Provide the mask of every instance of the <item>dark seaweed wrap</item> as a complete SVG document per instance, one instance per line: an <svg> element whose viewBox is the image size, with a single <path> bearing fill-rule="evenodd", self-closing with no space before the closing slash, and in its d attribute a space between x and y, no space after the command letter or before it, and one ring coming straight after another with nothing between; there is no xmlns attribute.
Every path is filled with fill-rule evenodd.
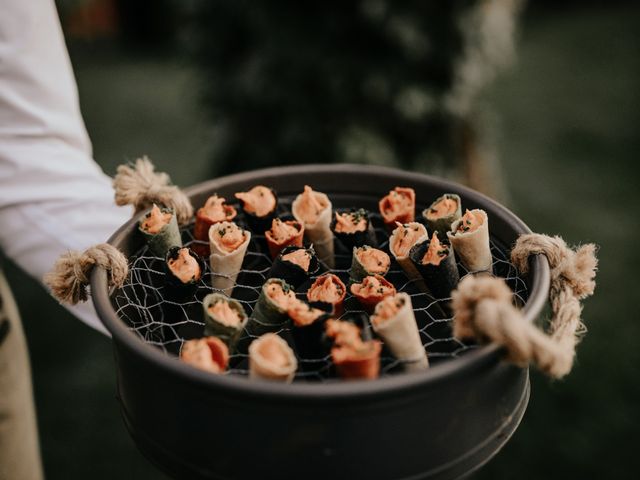
<svg viewBox="0 0 640 480"><path fill-rule="evenodd" d="M331 224L331 229L334 235L347 250L348 252L352 252L353 248L368 245L376 248L378 245L374 229L370 219L369 213L364 209L352 209L341 209L334 211L334 213ZM336 222L335 213L341 214L348 213L365 216L367 223L367 228L363 231L359 231L352 233L336 232L335 229Z"/></svg>
<svg viewBox="0 0 640 480"><path fill-rule="evenodd" d="M350 279L350 283L360 283L364 278L368 276L377 274L383 276L387 274L389 268L388 266L386 271L382 273L377 273L368 271L361 262L357 256L356 252L360 247L354 247L353 250L351 267L349 273ZM363 245L362 247L374 248L369 245Z"/></svg>
<svg viewBox="0 0 640 480"><path fill-rule="evenodd" d="M205 327L204 332L206 336L216 336L225 342L232 351L248 320L246 313L239 301L232 299L221 293L216 292L207 295L203 300L203 306ZM240 315L241 321L237 326L227 325L216 319L207 309L219 301L223 301L229 304L229 307L235 311Z"/></svg>
<svg viewBox="0 0 640 480"><path fill-rule="evenodd" d="M255 213L248 212L244 208L244 202L240 200L240 204L245 216L246 222L250 230L254 233L262 235L268 230L270 230L272 225L272 220L277 217L278 197L276 192L274 189L268 188L273 194L275 198L275 202L273 210L264 216L260 217L256 216Z"/></svg>
<svg viewBox="0 0 640 480"><path fill-rule="evenodd" d="M461 200L457 194L447 193L438 198L427 208L423 210L422 215L429 232L438 232L438 236L442 241L447 239L446 231L447 233L451 228L452 223L462 217ZM446 198L456 200L457 204L457 208L455 212L445 217L435 219L428 219L427 214L434 205Z"/></svg>
<svg viewBox="0 0 640 480"><path fill-rule="evenodd" d="M317 371L319 366L314 362L307 363L303 360L317 360L322 359L329 355L330 351L331 343L325 336L325 322L333 315L333 304L322 302L312 302L308 306L322 310L326 313L317 318L314 322L308 325L299 326L292 322L291 333L298 357L302 361L298 364L306 371Z"/></svg>
<svg viewBox="0 0 640 480"><path fill-rule="evenodd" d="M261 289L260 294L246 327L247 332L253 336L259 336L269 332L276 332L290 324L289 319L286 309L282 309L272 301L266 293L267 286L273 282L279 283L285 291L293 288L282 279L276 278L269 278L263 285Z"/></svg>
<svg viewBox="0 0 640 480"><path fill-rule="evenodd" d="M456 288L459 281L459 274L453 248L447 243L442 243L448 249L448 253L446 257L442 259L440 265L436 265L430 264L426 265L422 264L422 260L429 247L431 240L427 240L414 246L410 251L409 256L411 260L422 277L427 287L433 296L437 299L447 298L451 297L451 291Z"/></svg>
<svg viewBox="0 0 640 480"><path fill-rule="evenodd" d="M138 225L138 229L142 234L146 240L150 250L155 256L164 258L171 247L182 246L182 240L175 213L172 209L163 207L160 209L162 213L171 213L172 215L171 219L168 224L164 225L158 233L154 234L149 233L142 229L141 224L149 216L150 211L145 214Z"/></svg>
<svg viewBox="0 0 640 480"><path fill-rule="evenodd" d="M187 247L174 246L169 249L166 255L164 264L166 291L169 297L177 299L182 299L193 295L196 291L200 283L205 272L205 263L193 250ZM194 258L195 258L200 268L201 277L197 280L192 280L184 284L178 277L176 277L169 267L169 260L177 258L180 248L188 248L189 254Z"/></svg>
<svg viewBox="0 0 640 480"><path fill-rule="evenodd" d="M287 283L296 289L318 271L319 265L315 252L312 247L307 248L295 246L288 246L283 249L274 261L268 274L268 278L278 278L282 279ZM305 250L312 254L308 271L306 271L298 265L289 261L285 261L281 258L287 254L297 250Z"/></svg>

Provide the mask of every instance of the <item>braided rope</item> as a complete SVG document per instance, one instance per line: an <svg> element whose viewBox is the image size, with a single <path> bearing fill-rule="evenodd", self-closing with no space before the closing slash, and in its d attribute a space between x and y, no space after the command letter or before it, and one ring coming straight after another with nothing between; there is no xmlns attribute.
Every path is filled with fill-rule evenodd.
<svg viewBox="0 0 640 480"><path fill-rule="evenodd" d="M579 301L593 294L595 287L595 273L597 268L596 247L591 243L572 250L561 238L537 234L521 235L511 253L512 263L523 273L529 272L528 257L535 254L544 254L548 259L551 269L551 286L549 294L552 310L552 316L547 334L525 320L520 311L512 305L512 295L504 280L487 276L466 276L452 294L452 305L455 313L454 322L454 335L459 338L476 338L482 341L494 342L506 348L508 360L522 366L532 362L543 372L554 378L560 378L569 373L573 365L576 345L587 330L581 321L582 306Z"/></svg>
<svg viewBox="0 0 640 480"><path fill-rule="evenodd" d="M117 205L133 205L137 213L151 207L154 203L161 204L174 210L179 224L187 224L193 215L193 208L189 199L177 186L170 184L170 178L166 173L160 172L156 173L154 166L148 157L144 156L137 159L134 165L120 165L117 169L117 173L113 181L113 185L115 192L115 201Z"/></svg>
<svg viewBox="0 0 640 480"><path fill-rule="evenodd" d="M94 266L99 266L107 270L109 285L118 287L122 286L128 274L128 262L123 253L111 245L103 243L91 247L83 252L71 251L61 255L50 272L45 275L44 280L45 284L49 286L53 295L61 302L75 304L86 301L88 297L87 288L89 284L89 276Z"/></svg>

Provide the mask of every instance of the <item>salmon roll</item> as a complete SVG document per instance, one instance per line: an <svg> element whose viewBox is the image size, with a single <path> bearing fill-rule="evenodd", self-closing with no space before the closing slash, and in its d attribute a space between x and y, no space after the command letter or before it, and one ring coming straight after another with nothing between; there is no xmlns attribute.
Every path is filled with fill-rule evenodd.
<svg viewBox="0 0 640 480"><path fill-rule="evenodd" d="M305 228L305 237L309 243L313 245L319 260L325 264L329 269L334 268L335 264L334 251L334 240L333 233L331 229L332 214L332 204L327 195L323 193L314 191L310 186L305 185L303 193L299 194L292 203L292 213L294 217Z"/></svg>
<svg viewBox="0 0 640 480"><path fill-rule="evenodd" d="M306 295L309 302L321 302L333 305L334 315L340 317L344 311L344 300L347 292L346 287L339 277L333 274L328 273L317 278L308 290Z"/></svg>
<svg viewBox="0 0 640 480"><path fill-rule="evenodd" d="M350 286L351 293L356 297L367 313L371 314L374 310L377 304L385 298L396 294L396 290L393 284L392 284L383 277L378 275L372 275L364 278L361 283L355 283Z"/></svg>
<svg viewBox="0 0 640 480"><path fill-rule="evenodd" d="M299 222L292 220L283 221L275 217L272 221L271 229L265 232L265 236L271 257L275 259L282 250L288 246L295 246L302 247L303 243L304 227Z"/></svg>
<svg viewBox="0 0 640 480"><path fill-rule="evenodd" d="M452 289L455 289L459 281L459 275L455 257L453 250L448 243L439 240L438 232L434 232L430 241L426 241L416 245L410 250L410 257L416 268L424 280L427 287L433 296L437 299L450 298Z"/></svg>
<svg viewBox="0 0 640 480"><path fill-rule="evenodd" d="M396 228L392 233L389 239L389 250L410 280L414 282L420 290L426 290L426 287L419 273L409 257L409 253L412 247L427 240L428 236L426 228L421 224L417 222L413 222L405 224L396 223Z"/></svg>
<svg viewBox="0 0 640 480"><path fill-rule="evenodd" d="M452 223L458 220L461 216L461 199L457 194L447 193L438 198L427 208L423 210L422 215L429 231L433 232L437 231L441 240L447 240L446 234L451 228Z"/></svg>
<svg viewBox="0 0 640 480"><path fill-rule="evenodd" d="M377 246L376 236L367 211L363 209L353 210L355 209L349 209L345 210L340 210L335 212L331 225L332 230L336 238L344 245L348 252L352 251L353 247L359 247L364 245Z"/></svg>
<svg viewBox="0 0 640 480"><path fill-rule="evenodd" d="M236 209L232 205L227 205L225 199L214 194L207 199L203 207L196 211L195 221L193 233L194 239L199 241L208 242L209 238L209 230L212 225L216 223L227 222L231 222L237 215ZM207 255L210 253L202 251Z"/></svg>
<svg viewBox="0 0 640 480"><path fill-rule="evenodd" d="M217 337L209 336L204 338L198 339L188 340L183 343L180 354L180 360L201 370L216 374L221 374L227 370L229 359L229 353L227 345Z"/></svg>
<svg viewBox="0 0 640 480"><path fill-rule="evenodd" d="M231 299L220 293L211 293L204 298L202 303L204 312L205 326L205 334L218 337L226 343L230 349L233 349L247 322L248 318L242 306L237 300Z"/></svg>
<svg viewBox="0 0 640 480"><path fill-rule="evenodd" d="M293 302L297 301L294 291L291 286L281 279L273 278L269 278L264 284L261 289L259 298L256 303L247 325L247 330L251 335L256 336L269 332L276 332L286 326L289 320L288 311Z"/></svg>
<svg viewBox="0 0 640 480"><path fill-rule="evenodd" d="M211 254L209 258L210 266L213 273L211 281L212 287L223 292L230 297L236 284L237 277L241 269L248 247L251 237L251 233L243 229L234 223L225 221L212 225L209 230L208 235Z"/></svg>
<svg viewBox="0 0 640 480"><path fill-rule="evenodd" d="M397 187L379 201L379 210L386 227L389 231L393 230L398 222L403 224L415 221L415 192L412 188L404 187Z"/></svg>
<svg viewBox="0 0 640 480"><path fill-rule="evenodd" d="M147 212L139 223L138 228L147 241L150 250L152 254L158 257L164 258L167 252L171 247L182 246L182 241L175 213L172 209L166 208L160 208L157 204L153 204L152 208Z"/></svg>
<svg viewBox="0 0 640 480"><path fill-rule="evenodd" d="M340 377L347 380L356 379L373 379L378 378L380 369L380 355L382 348L381 342L377 340L362 341L360 328L351 322L328 319L325 324L325 332L328 337L334 340L334 345L331 349L332 360Z"/></svg>
<svg viewBox="0 0 640 480"><path fill-rule="evenodd" d="M283 249L275 259L267 276L270 278L281 278L296 289L298 287L318 271L319 267L317 258L313 247L308 248L295 246L288 246Z"/></svg>
<svg viewBox="0 0 640 480"><path fill-rule="evenodd" d="M466 210L465 214L458 220L452 224L451 229L447 234L451 244L462 263L470 272L486 271L491 273L493 264L490 246L490 242L488 224L488 217L485 211L480 209Z"/></svg>
<svg viewBox="0 0 640 480"><path fill-rule="evenodd" d="M285 340L273 333L266 333L251 343L249 347L249 378L290 383L294 379L297 368L297 361L294 353Z"/></svg>
<svg viewBox="0 0 640 480"><path fill-rule="evenodd" d="M292 327L291 331L296 350L300 358L311 360L317 360L326 357L329 353L328 345L323 341L324 327L325 321L331 317L331 313L333 309L330 304L323 304L325 309L318 308L317 306L313 306L301 300L297 300L291 304L288 310L288 314L292 323ZM308 370L315 370L315 366L310 364Z"/></svg>
<svg viewBox="0 0 640 480"><path fill-rule="evenodd" d="M405 293L399 293L394 296L390 296L381 301L376 307L371 319L372 326L377 335L381 337L393 355L399 360L403 362L406 371L419 371L428 368L429 364L425 349L422 344L413 310L410 296Z"/></svg>
<svg viewBox="0 0 640 480"><path fill-rule="evenodd" d="M196 291L204 272L204 263L197 254L187 247L180 247L176 246L169 249L165 259L165 281L168 295L175 297L186 297L194 294Z"/></svg>
<svg viewBox="0 0 640 480"><path fill-rule="evenodd" d="M356 283L360 282L366 277L370 275L378 275L382 276L386 275L390 267L390 257L384 251L365 245L361 247L354 247L353 251L351 268L349 273L351 282Z"/></svg>
<svg viewBox="0 0 640 480"><path fill-rule="evenodd" d="M262 185L258 185L245 192L240 192L233 194L241 203L241 207L245 214L247 222L252 231L257 234L261 234L270 228L273 219L275 218L278 201L276 193L274 190Z"/></svg>

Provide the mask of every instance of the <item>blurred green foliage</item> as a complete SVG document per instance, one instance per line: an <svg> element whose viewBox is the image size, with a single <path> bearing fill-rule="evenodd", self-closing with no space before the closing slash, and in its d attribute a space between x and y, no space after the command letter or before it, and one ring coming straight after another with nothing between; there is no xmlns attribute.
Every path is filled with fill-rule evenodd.
<svg viewBox="0 0 640 480"><path fill-rule="evenodd" d="M358 162L395 165L412 168L456 163L460 124L464 116L449 107L450 98L461 79L459 73L469 48L482 49L486 44L473 31L484 18L483 2L473 0L429 1L346 0L329 2L300 2L293 0L254 2L231 0L214 0L195 4L194 17L197 28L192 38L202 80L203 102L216 129L217 139L213 156L220 172L232 172L278 164L345 162ZM503 2L508 18L512 7Z"/></svg>

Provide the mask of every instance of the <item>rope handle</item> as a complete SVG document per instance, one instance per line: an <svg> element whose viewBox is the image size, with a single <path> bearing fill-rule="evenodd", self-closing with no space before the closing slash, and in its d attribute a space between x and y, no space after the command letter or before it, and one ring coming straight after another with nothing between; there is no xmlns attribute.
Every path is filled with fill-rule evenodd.
<svg viewBox="0 0 640 480"><path fill-rule="evenodd" d="M122 252L110 244L102 243L91 247L83 252L70 251L60 256L51 271L44 276L44 282L50 288L53 295L60 302L74 305L80 302L85 302L88 298L89 275L95 265L107 269L109 286L121 287L128 275L128 260Z"/></svg>
<svg viewBox="0 0 640 480"><path fill-rule="evenodd" d="M50 272L44 276L44 282L51 290L53 296L63 303L75 304L86 301L88 297L89 276L95 264L107 270L109 286L122 286L128 274L128 261L124 254L111 245L103 243L91 247L83 252L71 251L61 255ZM135 164L118 166L113 182L115 193L115 204L120 205L133 205L137 213L151 207L154 203L163 205L173 209L180 224L187 224L193 216L193 208L189 199L177 186L172 185L168 174L161 172L156 173L154 165L147 156L135 160Z"/></svg>
<svg viewBox="0 0 640 480"><path fill-rule="evenodd" d="M546 374L554 378L560 378L568 374L572 368L577 344L587 331L581 320L582 307L580 301L593 294L597 267L596 248L595 244L587 244L574 249L568 247L562 238L538 234L526 234L519 237L511 253L511 262L525 275L529 269L528 259L531 255L542 254L546 256L551 269L551 282L549 297L552 309L552 316L547 333L525 320L521 312L512 303L512 292L503 279L486 276L466 276L452 294L452 305L454 313L454 336L461 338L474 338L486 342L494 342L506 348L508 360L522 367L532 362Z"/></svg>
<svg viewBox="0 0 640 480"><path fill-rule="evenodd" d="M183 225L188 223L192 217L194 210L188 197L176 186L171 184L169 175L163 172L155 173L155 167L147 155L135 160L135 164L121 165L117 168L117 173L113 180L113 185L115 192L115 203L120 206L125 205L133 205L136 213L151 208L153 204L161 204L174 210L179 224Z"/></svg>

